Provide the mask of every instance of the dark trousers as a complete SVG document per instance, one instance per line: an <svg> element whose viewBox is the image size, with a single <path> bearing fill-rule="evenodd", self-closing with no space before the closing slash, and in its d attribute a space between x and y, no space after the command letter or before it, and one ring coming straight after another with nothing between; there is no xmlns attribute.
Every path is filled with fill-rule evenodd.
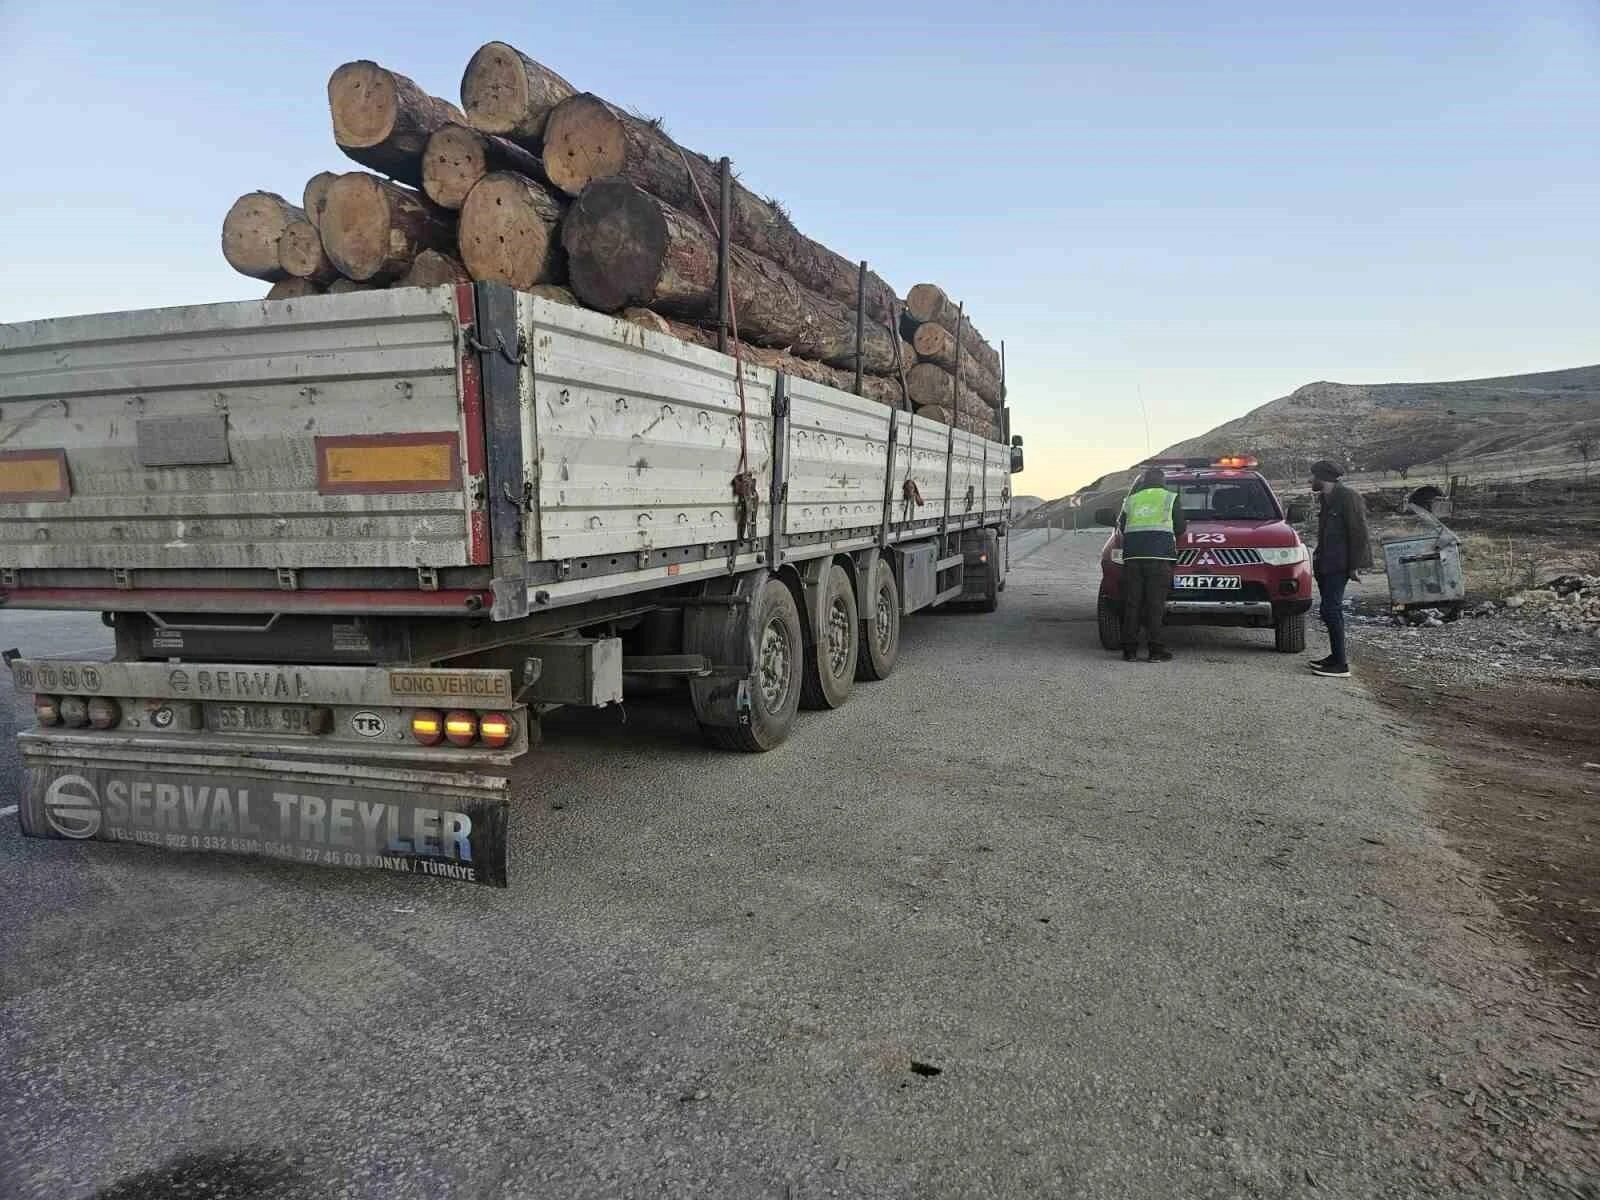
<svg viewBox="0 0 1600 1200"><path fill-rule="evenodd" d="M1149 559L1133 559L1124 561L1121 577L1122 627L1122 643L1125 651L1137 650L1141 624L1146 632L1149 647L1152 651L1162 649L1162 634L1164 623L1164 606L1172 586L1174 564L1170 561Z"/></svg>
<svg viewBox="0 0 1600 1200"><path fill-rule="evenodd" d="M1344 613L1342 604L1348 581L1347 575L1342 573L1337 575L1317 574L1316 581L1320 596L1320 617L1327 627L1330 646L1330 658L1334 665L1347 665L1347 652Z"/></svg>

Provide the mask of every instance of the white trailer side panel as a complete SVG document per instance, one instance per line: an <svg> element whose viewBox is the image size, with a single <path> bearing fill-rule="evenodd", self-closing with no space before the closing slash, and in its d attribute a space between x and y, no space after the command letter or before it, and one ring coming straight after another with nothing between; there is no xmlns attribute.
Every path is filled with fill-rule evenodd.
<svg viewBox="0 0 1600 1200"><path fill-rule="evenodd" d="M788 463L788 500L784 531L791 535L836 535L848 530L878 532L882 519L891 410L879 403L807 380L789 379L790 401Z"/></svg>

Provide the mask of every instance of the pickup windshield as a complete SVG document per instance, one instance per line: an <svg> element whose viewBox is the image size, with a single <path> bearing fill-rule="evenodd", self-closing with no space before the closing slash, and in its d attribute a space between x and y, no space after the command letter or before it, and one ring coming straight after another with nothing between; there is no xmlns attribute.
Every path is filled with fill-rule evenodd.
<svg viewBox="0 0 1600 1200"><path fill-rule="evenodd" d="M1260 478L1243 477L1174 481L1170 485L1178 492L1180 505L1189 522L1243 520L1276 521L1282 517L1270 490Z"/></svg>

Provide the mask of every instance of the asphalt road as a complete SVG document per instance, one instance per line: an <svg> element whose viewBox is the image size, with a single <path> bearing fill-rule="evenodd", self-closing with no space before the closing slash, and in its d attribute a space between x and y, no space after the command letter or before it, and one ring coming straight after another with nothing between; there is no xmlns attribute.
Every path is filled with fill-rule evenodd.
<svg viewBox="0 0 1600 1200"><path fill-rule="evenodd" d="M1417 1098L1472 1067L1496 1034L1438 964L1476 961L1452 906L1485 917L1422 815L1428 770L1360 686L1312 678L1258 632L1179 631L1173 665L1125 665L1095 645L1095 535L1060 536L1033 552L1019 539L1000 613L927 615L908 622L899 671L832 714L805 714L787 745L761 758L705 752L681 709L645 706L559 718L519 776L510 889L19 838L14 816L0 819L0 1194L8 1197L885 1196L1412 1196L1466 1115L1421 1118ZM95 622L0 612L0 643L60 653L106 642Z"/></svg>

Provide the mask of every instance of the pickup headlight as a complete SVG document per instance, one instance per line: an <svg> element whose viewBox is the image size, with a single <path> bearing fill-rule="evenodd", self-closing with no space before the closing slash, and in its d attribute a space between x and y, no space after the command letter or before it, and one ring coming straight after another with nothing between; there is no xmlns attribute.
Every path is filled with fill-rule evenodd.
<svg viewBox="0 0 1600 1200"><path fill-rule="evenodd" d="M1282 566L1296 565L1307 560L1307 550L1303 544L1291 547L1269 548L1263 548L1258 551L1264 563L1269 565Z"/></svg>
<svg viewBox="0 0 1600 1200"><path fill-rule="evenodd" d="M1124 551L1120 548L1113 548L1110 553L1112 563L1121 564L1124 562Z"/></svg>

